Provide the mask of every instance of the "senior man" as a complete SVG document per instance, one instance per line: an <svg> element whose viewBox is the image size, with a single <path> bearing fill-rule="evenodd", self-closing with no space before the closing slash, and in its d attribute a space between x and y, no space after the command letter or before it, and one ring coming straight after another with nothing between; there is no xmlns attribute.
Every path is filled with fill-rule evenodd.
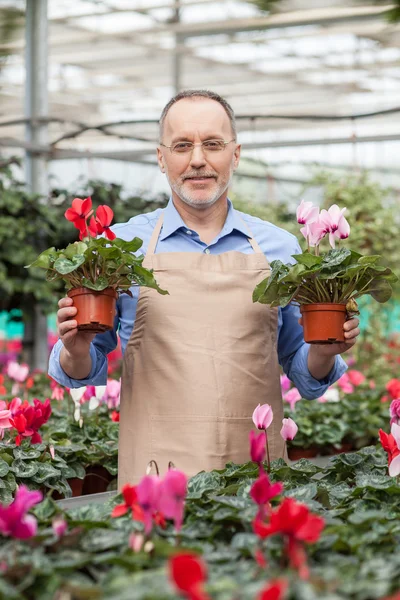
<svg viewBox="0 0 400 600"><path fill-rule="evenodd" d="M155 459L163 473L170 462L191 476L201 470L222 469L228 461L243 462L249 459L248 433L252 426L251 417L256 404L270 403L275 418L268 432L271 460L283 455L283 442L279 435L283 415L279 363L306 399L318 397L345 372L346 365L339 355L353 346L359 333L358 320L354 318L345 323L345 343L312 347L304 342L298 307L292 305L279 309L252 302L253 288L270 273L269 263L276 258L288 263L300 249L295 237L272 224L235 210L227 196L233 173L238 167L241 147L237 142L235 118L231 107L222 97L207 90L183 91L169 101L160 117L160 141L157 151L159 168L167 176L172 192L168 206L112 227L118 237L128 240L136 236L143 239L144 265L153 269L159 285L170 292L167 297L147 288L132 288L133 299L123 293L118 300L114 331L94 336L78 331L72 299L64 298L59 302L58 321L59 339L51 355L49 373L58 382L69 387L106 384L107 375L107 353L116 347L118 326L123 353L119 454L119 488L126 482L135 483L144 475L148 462Z"/></svg>

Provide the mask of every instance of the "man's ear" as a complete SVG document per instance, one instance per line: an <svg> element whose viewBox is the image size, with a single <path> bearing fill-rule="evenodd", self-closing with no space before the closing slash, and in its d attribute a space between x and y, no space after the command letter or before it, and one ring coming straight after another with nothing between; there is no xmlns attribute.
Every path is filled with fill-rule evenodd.
<svg viewBox="0 0 400 600"><path fill-rule="evenodd" d="M160 170L164 173L166 172L164 164L164 157L160 148L158 146L157 149L157 159Z"/></svg>
<svg viewBox="0 0 400 600"><path fill-rule="evenodd" d="M241 145L237 145L237 146L234 152L233 161L233 170L236 170L238 167L240 159L241 149Z"/></svg>

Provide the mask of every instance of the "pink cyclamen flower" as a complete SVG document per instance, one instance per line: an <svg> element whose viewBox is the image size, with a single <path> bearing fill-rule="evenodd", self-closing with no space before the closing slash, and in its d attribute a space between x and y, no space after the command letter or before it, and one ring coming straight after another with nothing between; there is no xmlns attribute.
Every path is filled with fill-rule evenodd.
<svg viewBox="0 0 400 600"><path fill-rule="evenodd" d="M396 399L391 402L390 407L390 418L391 416L390 425L391 425L395 424L400 425L400 399Z"/></svg>
<svg viewBox="0 0 400 600"><path fill-rule="evenodd" d="M305 202L303 198L300 204L296 210L297 222L304 225L313 223L318 220L319 212L319 207L313 206L312 202Z"/></svg>
<svg viewBox="0 0 400 600"><path fill-rule="evenodd" d="M400 473L400 454L397 454L391 461L389 465L389 475L392 477L397 477ZM400 450L400 425L396 424L397 423L392 423L391 428L391 433L396 443L398 449Z"/></svg>
<svg viewBox="0 0 400 600"><path fill-rule="evenodd" d="M290 441L293 440L296 435L298 431L298 427L296 423L290 418L284 418L282 421L282 427L280 433L281 437L286 441Z"/></svg>
<svg viewBox="0 0 400 600"><path fill-rule="evenodd" d="M260 471L259 477L252 485L250 491L250 495L254 502L260 506L263 506L276 496L280 494L283 490L283 484L280 482L272 484L268 476L264 471Z"/></svg>
<svg viewBox="0 0 400 600"><path fill-rule="evenodd" d="M348 373L344 373L337 382L338 387L345 393L351 393L354 391L354 387L350 381L350 379Z"/></svg>
<svg viewBox="0 0 400 600"><path fill-rule="evenodd" d="M68 525L66 520L62 516L58 516L53 519L52 524L52 528L55 535L59 538L63 536L67 530L68 529Z"/></svg>
<svg viewBox="0 0 400 600"><path fill-rule="evenodd" d="M0 430L12 427L12 424L10 423L11 411L6 408L3 408L4 405L7 406L5 402L1 401L0 404Z"/></svg>
<svg viewBox="0 0 400 600"><path fill-rule="evenodd" d="M165 476L161 483L160 490L159 510L167 519L173 519L177 530L180 530L183 520L185 501L187 490L187 476L182 472L175 469L170 469Z"/></svg>
<svg viewBox="0 0 400 600"><path fill-rule="evenodd" d="M9 408L11 412L12 416L15 416L19 410L22 404L22 402L21 398L17 397L14 397L11 401Z"/></svg>
<svg viewBox="0 0 400 600"><path fill-rule="evenodd" d="M312 223L306 225L300 230L302 234L306 239L309 246L313 247L318 245L328 232L326 226L318 220Z"/></svg>
<svg viewBox="0 0 400 600"><path fill-rule="evenodd" d="M136 487L137 496L138 502L143 511L145 528L145 533L149 534L152 528L153 520L153 514L157 512L160 493L160 484L161 482L158 476L154 475L147 475L142 478L140 482Z"/></svg>
<svg viewBox="0 0 400 600"><path fill-rule="evenodd" d="M264 432L257 433L251 430L249 434L250 450L250 454L252 462L261 463L265 459L266 449L266 440Z"/></svg>
<svg viewBox="0 0 400 600"><path fill-rule="evenodd" d="M291 386L291 382L289 378L285 375L281 375L280 377L280 381L282 393L283 393L287 392L290 388Z"/></svg>
<svg viewBox="0 0 400 600"><path fill-rule="evenodd" d="M294 412L296 403L302 399L302 397L300 393L297 388L296 389L295 387L290 390L284 395L283 399L290 404L290 408L292 412L293 410Z"/></svg>
<svg viewBox="0 0 400 600"><path fill-rule="evenodd" d="M273 412L271 407L269 404L265 404L261 405L259 403L254 411L252 417L253 422L257 428L261 430L265 430L271 425L273 418Z"/></svg>
<svg viewBox="0 0 400 600"><path fill-rule="evenodd" d="M323 209L320 214L320 222L327 228L329 235L329 242L332 248L335 248L335 239L346 239L350 233L350 227L344 216L346 208L340 209L335 203L327 211Z"/></svg>
<svg viewBox="0 0 400 600"><path fill-rule="evenodd" d="M7 374L10 378L19 383L23 383L26 379L29 373L29 366L26 364L20 364L15 361L10 361L7 366Z"/></svg>
<svg viewBox="0 0 400 600"><path fill-rule="evenodd" d="M136 553L140 552L143 546L145 538L144 538L143 534L133 532L129 537L129 540L128 544L131 549Z"/></svg>
<svg viewBox="0 0 400 600"><path fill-rule="evenodd" d="M63 387L59 386L54 386L52 390L51 399L56 399L54 400L61 401L64 397L64 393L65 391Z"/></svg>
<svg viewBox="0 0 400 600"><path fill-rule="evenodd" d="M366 381L366 377L360 371L352 369L347 372L349 380L352 385L357 386L365 382Z"/></svg>
<svg viewBox="0 0 400 600"><path fill-rule="evenodd" d="M25 539L35 536L37 529L37 520L31 515L26 514L34 505L42 501L43 496L40 491L30 491L25 485L20 485L17 490L14 501L7 507L0 505L0 533L5 536L8 536L19 539Z"/></svg>
<svg viewBox="0 0 400 600"><path fill-rule="evenodd" d="M120 396L121 382L120 380L108 379L107 381L106 392L103 400L106 401L109 409L114 409L119 407L120 401Z"/></svg>

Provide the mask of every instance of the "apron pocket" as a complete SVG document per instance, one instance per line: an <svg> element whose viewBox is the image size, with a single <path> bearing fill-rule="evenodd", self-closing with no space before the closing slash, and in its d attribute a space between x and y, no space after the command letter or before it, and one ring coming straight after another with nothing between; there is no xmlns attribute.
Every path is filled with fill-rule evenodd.
<svg viewBox="0 0 400 600"><path fill-rule="evenodd" d="M164 475L168 468L169 460L173 463L175 467L190 477L203 470L223 469L227 462L232 461L239 464L250 460L249 433L253 426L251 420L247 417L233 417L165 415L150 415L151 459L156 460L160 470L160 475Z"/></svg>

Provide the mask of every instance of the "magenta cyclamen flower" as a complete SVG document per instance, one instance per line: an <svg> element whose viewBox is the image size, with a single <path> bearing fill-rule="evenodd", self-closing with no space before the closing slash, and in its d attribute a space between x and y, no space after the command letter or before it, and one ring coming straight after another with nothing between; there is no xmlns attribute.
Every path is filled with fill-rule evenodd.
<svg viewBox="0 0 400 600"><path fill-rule="evenodd" d="M25 485L20 485L16 493L14 501L7 507L0 505L0 533L5 536L8 536L19 539L25 539L35 536L37 529L37 520L31 515L26 514L34 505L42 501L43 496L40 491L30 491Z"/></svg>
<svg viewBox="0 0 400 600"><path fill-rule="evenodd" d="M263 404L262 406L259 404L254 411L252 417L253 422L257 428L261 430L265 430L271 425L273 418L273 412L271 406L268 404Z"/></svg>
<svg viewBox="0 0 400 600"><path fill-rule="evenodd" d="M160 485L160 493L159 510L166 518L173 519L177 530L180 530L183 520L185 501L187 490L187 478L184 473L176 469L170 469L165 476Z"/></svg>
<svg viewBox="0 0 400 600"><path fill-rule="evenodd" d="M396 399L391 402L390 409L390 415L391 419L390 421L390 425L397 424L395 425L400 425L400 399Z"/></svg>
<svg viewBox="0 0 400 600"><path fill-rule="evenodd" d="M263 432L257 433L251 430L249 434L250 450L250 455L253 462L260 463L265 459L266 449L266 445L265 447L266 441L265 435Z"/></svg>
<svg viewBox="0 0 400 600"><path fill-rule="evenodd" d="M260 506L262 506L281 493L283 489L283 484L280 482L273 484L272 485L268 476L265 472L261 471L257 480L253 483L250 491L250 495L254 502Z"/></svg>
<svg viewBox="0 0 400 600"><path fill-rule="evenodd" d="M293 440L296 435L298 431L298 427L294 421L290 418L284 418L282 422L282 427L280 433L282 437L285 441L289 441Z"/></svg>
<svg viewBox="0 0 400 600"><path fill-rule="evenodd" d="M283 393L287 392L290 388L291 386L291 382L289 378L285 375L281 375L280 377L280 381L282 393Z"/></svg>
<svg viewBox="0 0 400 600"><path fill-rule="evenodd" d="M160 495L160 486L161 482L158 476L154 475L146 475L141 479L140 483L136 486L136 490L138 502L142 509L144 514L145 532L147 534L151 532L153 521L153 514L157 513Z"/></svg>

